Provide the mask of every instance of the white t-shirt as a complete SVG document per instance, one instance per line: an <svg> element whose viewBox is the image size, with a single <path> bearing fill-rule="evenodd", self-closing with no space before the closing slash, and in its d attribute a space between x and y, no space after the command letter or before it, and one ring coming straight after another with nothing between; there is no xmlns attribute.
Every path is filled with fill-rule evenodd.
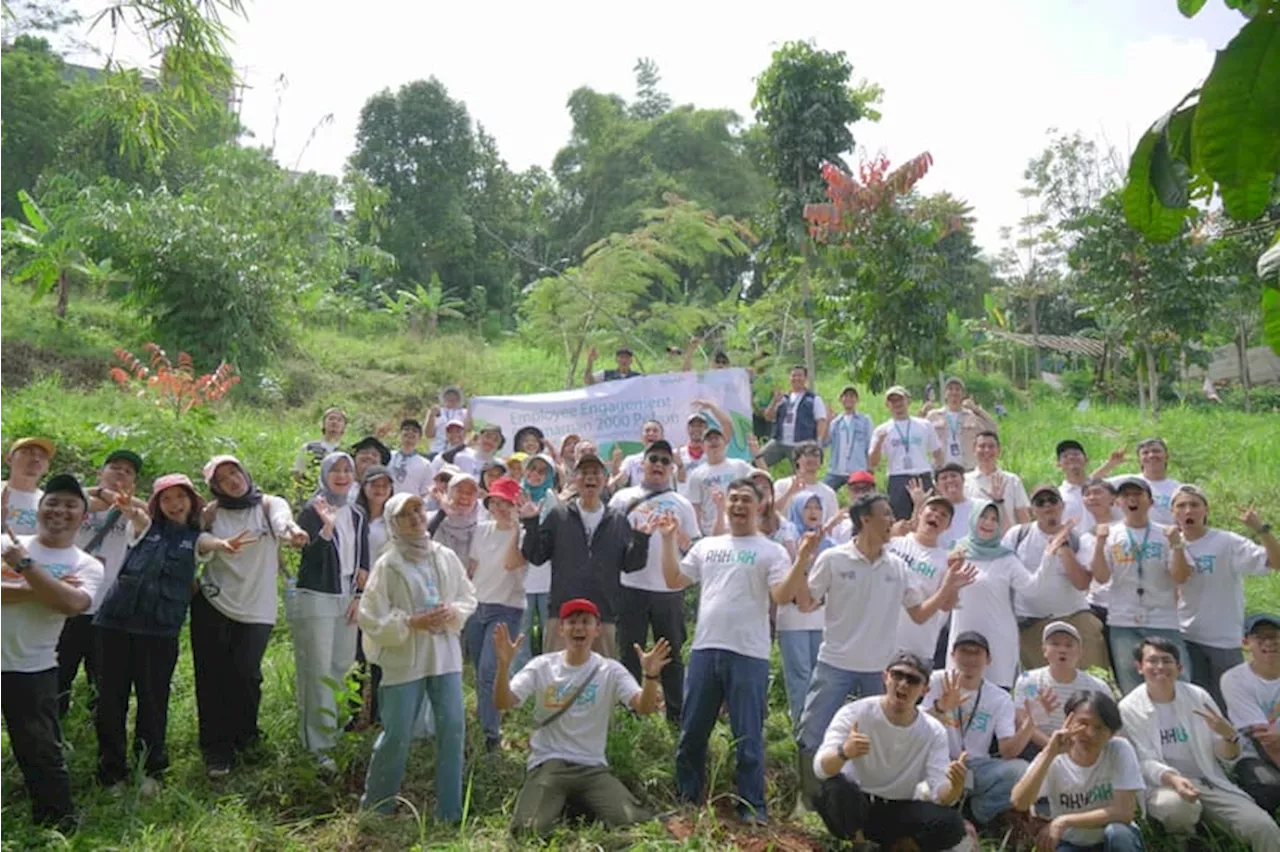
<svg viewBox="0 0 1280 852"><path fill-rule="evenodd" d="M8 513L5 521L12 532L18 535L35 535L37 531L37 511L39 501L43 495L43 490L38 488L33 491L19 491L8 485L6 489L7 497Z"/></svg>
<svg viewBox="0 0 1280 852"><path fill-rule="evenodd" d="M1105 552L1112 573L1109 585L1108 623L1113 626L1128 627L1144 627L1179 630L1176 596L1177 587L1169 571L1171 552L1163 531L1157 524L1150 524L1144 529L1129 529L1123 521L1111 524ZM1140 588L1144 589L1141 595L1136 592Z"/></svg>
<svg viewBox="0 0 1280 852"><path fill-rule="evenodd" d="M1194 753L1189 740L1189 733L1178 720L1175 702L1154 702L1159 728L1159 738L1161 749L1161 760L1189 779L1198 779L1201 773L1196 763Z"/></svg>
<svg viewBox="0 0 1280 852"><path fill-rule="evenodd" d="M472 578L477 602L497 604L520 609L525 608L524 568L508 570L504 566L512 537L516 538L518 548L524 530L518 526L510 530L500 530L494 520L478 522L471 543L469 558L477 564Z"/></svg>
<svg viewBox="0 0 1280 852"><path fill-rule="evenodd" d="M686 496L697 512L697 519L703 535L712 535L717 518L717 512L712 497L716 493L726 494L729 483L750 476L753 467L741 459L726 459L717 464L702 463L689 475L686 485Z"/></svg>
<svg viewBox="0 0 1280 852"><path fill-rule="evenodd" d="M558 711L594 669L595 673L590 683L577 698L572 707L550 724L537 728L530 737L529 770L549 760L557 759L586 766L607 766L606 745L612 707L615 703L627 707L642 689L621 663L592 652L587 662L579 666L570 666L565 661L565 651L560 651L533 657L510 681L510 690L522 703L531 696L535 696L534 720L539 721Z"/></svg>
<svg viewBox="0 0 1280 852"><path fill-rule="evenodd" d="M1232 725L1238 730L1245 730L1257 725L1263 725L1275 730L1280 714L1280 678L1267 680L1254 673L1246 661L1223 673L1220 683L1221 692L1226 705L1225 710ZM1257 750L1251 738L1242 736L1243 756L1258 757Z"/></svg>
<svg viewBox="0 0 1280 852"><path fill-rule="evenodd" d="M549 593L551 582L551 562L549 560L536 565L529 565L526 570L524 581L526 595ZM540 519L544 520L553 508L559 505L559 500L553 490L548 490L540 503ZM588 540L603 517L603 507L595 516L594 521L587 532ZM587 519L585 511L583 517L584 523Z"/></svg>
<svg viewBox="0 0 1280 852"><path fill-rule="evenodd" d="M1179 589L1178 612L1181 629L1186 640L1217 648L1239 649L1241 628L1244 618L1243 577L1266 575L1269 567L1265 548L1231 531L1209 528L1200 539L1185 542L1184 555L1193 568L1191 576Z"/></svg>
<svg viewBox="0 0 1280 852"><path fill-rule="evenodd" d="M783 420L781 434L781 443L788 445L793 445L797 443L795 434L797 409L805 392L790 392L787 397L788 403L785 416ZM813 402L813 418L815 422L826 419L828 415L825 404L819 395L814 394L812 398ZM814 440L816 435L807 439Z"/></svg>
<svg viewBox="0 0 1280 852"><path fill-rule="evenodd" d="M1109 605L1109 599L1110 581L1101 584L1096 578L1091 580L1090 586L1087 594L1087 600L1090 605L1106 609ZM1082 565L1091 570L1092 560L1097 540L1096 535L1092 532L1087 532L1080 535L1080 546L1077 556Z"/></svg>
<svg viewBox="0 0 1280 852"><path fill-rule="evenodd" d="M94 614L108 591L118 576L129 547L138 541L132 537L129 520L122 514L117 516L112 528L103 539L97 550L89 555L99 558L103 566L104 573L102 582L90 608L85 614ZM105 524L110 508L87 514L75 539L75 546L84 550Z"/></svg>
<svg viewBox="0 0 1280 852"><path fill-rule="evenodd" d="M1171 502L1173 494L1181 484L1179 481L1169 478L1158 480L1153 480L1139 474L1123 474L1107 477L1107 481L1113 486L1117 486L1126 479L1136 476L1146 482L1152 491L1152 506L1149 512L1150 521L1160 526L1173 526L1176 522L1171 510ZM1122 512L1117 511L1116 515L1117 519L1123 517Z"/></svg>
<svg viewBox="0 0 1280 852"><path fill-rule="evenodd" d="M1030 502L1023 482L1017 474L1001 470L1005 484L1002 501L998 506L1004 525L1017 524L1016 510L1030 509ZM990 491L991 485L991 476L983 473L976 469L965 474L965 496L979 503L992 499Z"/></svg>
<svg viewBox="0 0 1280 852"><path fill-rule="evenodd" d="M679 447L676 451L681 460L686 479L682 482L677 481L677 491L681 494L687 496L690 482L695 471L706 463L705 449L703 454L696 459L691 455L688 445Z"/></svg>
<svg viewBox="0 0 1280 852"><path fill-rule="evenodd" d="M1010 687L1014 684L1019 660L1019 634L1010 592L1025 588L1036 580L1015 554L1007 554L994 560L974 561L979 573L976 581L960 590L958 603L952 612L948 658L957 635L970 630L978 632L987 638L991 648L991 663L987 670L987 678L1002 686Z"/></svg>
<svg viewBox="0 0 1280 852"><path fill-rule="evenodd" d="M1041 618L1067 616L1088 609L1087 590L1076 589L1068 577L1060 552L1045 559L1046 548L1052 536L1042 531L1037 523L1031 522L1026 525L1016 525L1007 531L1002 540L1003 546L1014 549L1025 566L1035 566L1039 569L1037 583L1015 594L1015 613L1018 618ZM1064 550L1071 546L1069 541ZM1018 542L1021 533L1022 541Z"/></svg>
<svg viewBox="0 0 1280 852"><path fill-rule="evenodd" d="M1059 485L1059 491L1063 501L1064 507L1062 518L1064 524L1071 520L1075 520L1077 530L1082 530L1093 524L1091 518L1083 502L1083 487L1079 485L1074 485L1065 480Z"/></svg>
<svg viewBox="0 0 1280 852"><path fill-rule="evenodd" d="M588 510L579 503L580 514L587 540L591 541L594 536L597 529L602 521L606 507L602 502L601 507L593 511Z"/></svg>
<svg viewBox="0 0 1280 852"><path fill-rule="evenodd" d="M0 670L7 672L42 672L57 666L56 648L67 616L34 599L18 603L4 603L0 608ZM34 563L58 579L75 575L81 580L80 589L94 599L98 598L103 576L103 568L99 561L76 547L50 548L40 544L36 537L19 535L18 540ZM0 551L12 545L9 536L0 536ZM5 580L12 581L19 577L5 565Z"/></svg>
<svg viewBox="0 0 1280 852"><path fill-rule="evenodd" d="M1139 804L1142 799L1141 793L1145 788L1140 765L1131 744L1120 736L1114 736L1106 743L1093 766L1082 766L1076 763L1066 754L1058 755L1050 765L1040 793L1048 799L1052 817L1108 807L1113 801L1115 792L1123 790L1134 791ZM1063 838L1068 842L1083 846L1099 845L1104 842L1105 828L1069 828Z"/></svg>
<svg viewBox="0 0 1280 852"><path fill-rule="evenodd" d="M911 572L916 576L919 590L923 600L927 600L939 590L945 576L948 550L942 546L927 547L916 540L914 533L891 540L886 548L905 562ZM917 624L905 609L900 612L896 636L896 648L909 651L926 660L932 660L936 649L939 634L942 627L951 616L948 612L939 611L922 624Z"/></svg>
<svg viewBox="0 0 1280 852"><path fill-rule="evenodd" d="M833 489L821 481L817 481L813 484L802 486L801 491L806 490L818 496L823 508L823 522L826 523L840 511L838 497ZM777 480L774 485L775 502L779 503L787 494L791 487L794 477L788 476Z"/></svg>
<svg viewBox="0 0 1280 852"><path fill-rule="evenodd" d="M368 549L370 569L375 564L388 540L388 535L385 517L379 517L368 522Z"/></svg>
<svg viewBox="0 0 1280 852"><path fill-rule="evenodd" d="M947 530L939 536L939 544L949 550L953 548L958 541L969 534L969 523L975 502L967 498L961 502L952 504L953 512L952 520Z"/></svg>
<svg viewBox="0 0 1280 852"><path fill-rule="evenodd" d="M401 450L394 450L388 468L391 475L394 493L407 493L424 497L430 492L432 485L432 464L424 456L416 452L411 456L405 456Z"/></svg>
<svg viewBox="0 0 1280 852"><path fill-rule="evenodd" d="M649 497L638 503L628 516L633 528L641 526L651 517L673 516L677 519L680 531L695 541L700 535L693 506L688 499L674 491L666 491ZM651 542L645 567L640 571L622 573L620 579L621 586L649 591L669 593L673 591L666 584L662 569L662 548L659 542ZM620 512L650 492L642 486L624 488L615 494L608 505Z"/></svg>
<svg viewBox="0 0 1280 852"><path fill-rule="evenodd" d="M882 448L887 454L889 475L915 475L932 474L934 467L934 452L942 449L936 430L927 420L917 417L909 417L901 421L891 420L879 425L873 433L871 443L872 448L883 438Z"/></svg>
<svg viewBox="0 0 1280 852"><path fill-rule="evenodd" d="M926 713L918 710L915 722L904 727L893 724L884 715L881 696L870 696L846 704L837 711L824 736L822 745L814 759L814 772L820 780L828 777L822 768L820 757L825 751L837 749L848 737L854 723L870 739L870 751L861 757L845 761L839 773L858 785L863 792L883 798L908 801L921 799L920 784L927 785L929 800L933 800L946 782L946 772L949 759L947 734L941 723Z"/></svg>
<svg viewBox="0 0 1280 852"><path fill-rule="evenodd" d="M702 585L692 650L723 649L750 657L768 660L770 653L769 611L771 587L783 581L790 568L790 558L783 547L758 534L750 537L716 536L699 539L680 563L681 573Z"/></svg>
<svg viewBox="0 0 1280 852"><path fill-rule="evenodd" d="M447 449L446 442L446 425L455 418L465 423L467 419L467 407L449 408L441 406L440 414L435 420L435 437L431 439L430 451L436 454Z"/></svg>
<svg viewBox="0 0 1280 852"><path fill-rule="evenodd" d="M818 599L826 598L826 625L818 659L827 664L847 671L860 672L881 672L897 650L886 638L896 636L903 607L919 605L924 599L920 581L901 558L886 548L875 561L868 560L853 542L828 549L817 557L809 572L808 582L811 595Z"/></svg>
<svg viewBox="0 0 1280 852"><path fill-rule="evenodd" d="M947 731L949 754L952 759L958 758L962 750L973 756L986 756L990 753L993 741L1013 736L1016 731L1014 704L1007 691L985 679L978 690L961 689L962 704L946 716L942 722ZM924 699L922 708L931 708L941 696L945 671L938 670L932 673L929 690Z"/></svg>
<svg viewBox="0 0 1280 852"><path fill-rule="evenodd" d="M210 532L219 539L230 539L245 529L258 540L243 547L237 555L217 551L205 565L202 584L216 586L218 593L211 596L205 592L209 604L233 621L254 624L274 624L277 616L277 581L281 540L296 528L289 505L282 497L264 494L261 505L245 509L217 509Z"/></svg>
<svg viewBox="0 0 1280 852"><path fill-rule="evenodd" d="M1032 717L1040 731L1048 735L1061 728L1065 721L1065 704L1075 693L1083 691L1099 691L1109 695L1111 690L1103 681L1084 671L1077 670L1073 681L1063 683L1056 681L1046 666L1020 674L1015 686L1013 699L1016 708L1021 708L1027 700L1031 701ZM1057 703L1052 714L1046 713L1039 697L1050 689L1056 694Z"/></svg>
<svg viewBox="0 0 1280 852"><path fill-rule="evenodd" d="M853 534L852 518L845 517L831 530L830 537L835 545L847 544L852 540Z"/></svg>

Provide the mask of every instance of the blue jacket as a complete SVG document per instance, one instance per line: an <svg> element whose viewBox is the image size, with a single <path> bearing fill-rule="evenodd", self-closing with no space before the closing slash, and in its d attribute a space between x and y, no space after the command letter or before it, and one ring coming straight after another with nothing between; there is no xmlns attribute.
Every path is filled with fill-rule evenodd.
<svg viewBox="0 0 1280 852"><path fill-rule="evenodd" d="M95 626L148 636L177 637L185 620L192 596L192 583L197 569L196 544L202 532L166 520L154 521L146 534L128 553L119 575L105 597L93 622Z"/></svg>

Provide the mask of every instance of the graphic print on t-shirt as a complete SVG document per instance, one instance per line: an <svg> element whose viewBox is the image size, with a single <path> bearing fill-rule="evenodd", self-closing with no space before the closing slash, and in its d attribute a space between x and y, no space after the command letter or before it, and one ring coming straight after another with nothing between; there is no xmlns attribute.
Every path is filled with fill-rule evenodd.
<svg viewBox="0 0 1280 852"><path fill-rule="evenodd" d="M568 699L577 686L572 683L566 683L562 685L552 684L546 688L543 698L543 705L546 709L555 712L566 706ZM585 687L575 701L575 706L582 707L592 706L596 703L598 688L598 684L593 682Z"/></svg>
<svg viewBox="0 0 1280 852"><path fill-rule="evenodd" d="M1190 740L1186 729L1180 725L1176 725L1168 728L1162 727L1160 733L1161 745L1166 746L1178 744L1185 744Z"/></svg>
<svg viewBox="0 0 1280 852"><path fill-rule="evenodd" d="M440 602L440 595L439 590L434 578L428 577L426 580L426 605L429 607L436 607Z"/></svg>
<svg viewBox="0 0 1280 852"><path fill-rule="evenodd" d="M1065 792L1060 794L1058 804L1064 809L1076 811L1083 810L1097 803L1109 804L1114 796L1114 788L1112 782L1106 782L1095 785L1085 793L1069 793Z"/></svg>
<svg viewBox="0 0 1280 852"><path fill-rule="evenodd" d="M1197 574L1213 574L1216 562L1216 555L1212 554L1193 556L1194 567Z"/></svg>

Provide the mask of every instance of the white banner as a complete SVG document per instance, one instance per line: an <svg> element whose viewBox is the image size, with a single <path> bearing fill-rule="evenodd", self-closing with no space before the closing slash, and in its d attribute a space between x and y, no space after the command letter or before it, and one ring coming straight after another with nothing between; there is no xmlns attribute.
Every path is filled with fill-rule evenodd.
<svg viewBox="0 0 1280 852"><path fill-rule="evenodd" d="M475 396L470 401L470 412L476 428L492 424L500 426L509 443L521 427L534 426L542 430L548 442L558 447L561 438L572 433L596 443L602 456L607 459L616 443L628 454L641 451L641 432L645 420L661 421L666 438L676 448L687 442L686 424L689 415L700 409L693 404L695 400L711 401L731 417L733 432L729 448L730 457L750 458L746 441L751 432L751 402L749 378L746 369L736 368L696 373L671 373L645 376L550 393L509 396ZM503 452L515 451L510 442Z"/></svg>

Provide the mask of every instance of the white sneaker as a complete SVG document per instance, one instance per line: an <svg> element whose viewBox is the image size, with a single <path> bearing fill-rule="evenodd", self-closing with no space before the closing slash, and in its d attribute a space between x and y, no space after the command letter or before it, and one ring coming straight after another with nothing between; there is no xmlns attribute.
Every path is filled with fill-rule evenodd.
<svg viewBox="0 0 1280 852"><path fill-rule="evenodd" d="M143 797L152 797L161 791L162 787L162 783L156 779L148 776L144 777L140 785L140 792Z"/></svg>

